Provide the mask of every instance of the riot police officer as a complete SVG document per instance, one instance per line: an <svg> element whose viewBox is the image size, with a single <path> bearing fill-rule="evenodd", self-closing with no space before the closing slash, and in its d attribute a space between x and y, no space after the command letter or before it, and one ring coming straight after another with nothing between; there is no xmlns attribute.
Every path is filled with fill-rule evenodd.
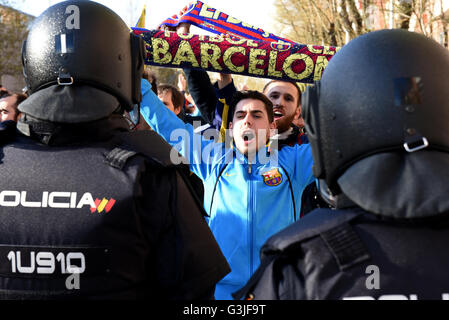
<svg viewBox="0 0 449 320"><path fill-rule="evenodd" d="M423 35L401 30L382 30L358 37L342 48L329 63L320 82L308 89L303 98L306 126L313 152L315 176L320 180L321 194L338 209L317 209L302 220L269 239L263 248L261 269L235 297L253 299L408 299L449 299L449 255L447 249L449 238L449 133L447 126L449 119L449 51Z"/></svg>
<svg viewBox="0 0 449 320"><path fill-rule="evenodd" d="M31 97L19 106L22 113L17 134L6 141L2 138L0 181L0 299L49 299L70 298L103 299L208 299L212 297L216 283L229 272L229 267L205 222L201 206L193 196L183 169L170 162L170 147L153 132L131 132L123 114L141 101L140 86L145 53L142 39L133 35L117 14L100 4L89 1L66 1L51 7L35 20L23 47L22 58L25 78Z"/></svg>

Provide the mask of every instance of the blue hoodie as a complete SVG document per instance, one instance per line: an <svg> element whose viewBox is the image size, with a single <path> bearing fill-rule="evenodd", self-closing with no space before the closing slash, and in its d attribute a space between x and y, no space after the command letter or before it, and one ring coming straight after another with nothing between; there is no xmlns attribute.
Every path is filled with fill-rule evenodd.
<svg viewBox="0 0 449 320"><path fill-rule="evenodd" d="M259 150L260 156L252 163L236 149L225 147L225 143L216 143L193 133L194 129L190 124L185 124L158 99L151 90L151 85L144 79L142 85L143 100L141 104L141 114L151 127L187 159L192 172L203 180L205 191L204 206L209 216L208 223L222 251L231 267L231 272L217 284L215 296L218 300L232 299L231 294L244 286L260 264L259 253L262 246L268 238L298 219L301 206L301 195L306 186L314 181L312 170L313 160L309 144L291 147L285 147L280 150Z"/></svg>

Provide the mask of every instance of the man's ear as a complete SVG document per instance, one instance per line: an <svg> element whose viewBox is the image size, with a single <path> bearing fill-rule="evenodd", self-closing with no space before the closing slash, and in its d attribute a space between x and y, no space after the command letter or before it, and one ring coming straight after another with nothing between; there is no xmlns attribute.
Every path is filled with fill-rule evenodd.
<svg viewBox="0 0 449 320"><path fill-rule="evenodd" d="M300 104L296 109L294 116L295 121L296 120L300 118L301 117L301 113L302 109Z"/></svg>
<svg viewBox="0 0 449 320"><path fill-rule="evenodd" d="M270 127L270 137L273 137L276 133L277 135L277 126L275 121L271 122L273 123L270 123L269 129Z"/></svg>
<svg viewBox="0 0 449 320"><path fill-rule="evenodd" d="M229 135L232 139L233 137L233 129L232 131L233 127L233 123L231 121L228 126L229 130Z"/></svg>
<svg viewBox="0 0 449 320"><path fill-rule="evenodd" d="M178 116L181 112L182 108L182 106L178 107L174 109L174 113Z"/></svg>

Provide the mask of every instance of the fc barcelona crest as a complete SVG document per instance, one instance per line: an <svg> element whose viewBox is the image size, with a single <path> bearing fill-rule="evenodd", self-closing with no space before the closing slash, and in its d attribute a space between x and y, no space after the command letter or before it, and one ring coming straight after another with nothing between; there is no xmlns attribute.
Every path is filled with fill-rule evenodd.
<svg viewBox="0 0 449 320"><path fill-rule="evenodd" d="M270 45L273 50L277 50L281 52L283 52L291 49L292 45L290 43L282 42L271 42Z"/></svg>
<svg viewBox="0 0 449 320"><path fill-rule="evenodd" d="M279 169L274 169L272 170L271 170L262 174L262 175L264 178L264 183L268 186L277 186L281 184L283 180L283 176L280 174Z"/></svg>

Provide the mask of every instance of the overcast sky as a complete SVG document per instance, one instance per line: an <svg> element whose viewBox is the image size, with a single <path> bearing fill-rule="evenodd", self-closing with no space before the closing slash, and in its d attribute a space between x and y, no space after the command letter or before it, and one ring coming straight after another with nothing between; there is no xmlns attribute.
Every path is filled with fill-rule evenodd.
<svg viewBox="0 0 449 320"><path fill-rule="evenodd" d="M189 4L192 0L95 0L110 8L120 15L128 25L133 26L135 25L142 11L144 4L146 5L146 29L155 29L162 21L171 16L178 13L183 7ZM274 5L274 0L204 0L203 2L209 6L222 11L238 19L263 29L268 32L275 33L273 29ZM37 16L50 6L61 1L55 0L23 0L17 2L22 3L19 9L27 13Z"/></svg>

